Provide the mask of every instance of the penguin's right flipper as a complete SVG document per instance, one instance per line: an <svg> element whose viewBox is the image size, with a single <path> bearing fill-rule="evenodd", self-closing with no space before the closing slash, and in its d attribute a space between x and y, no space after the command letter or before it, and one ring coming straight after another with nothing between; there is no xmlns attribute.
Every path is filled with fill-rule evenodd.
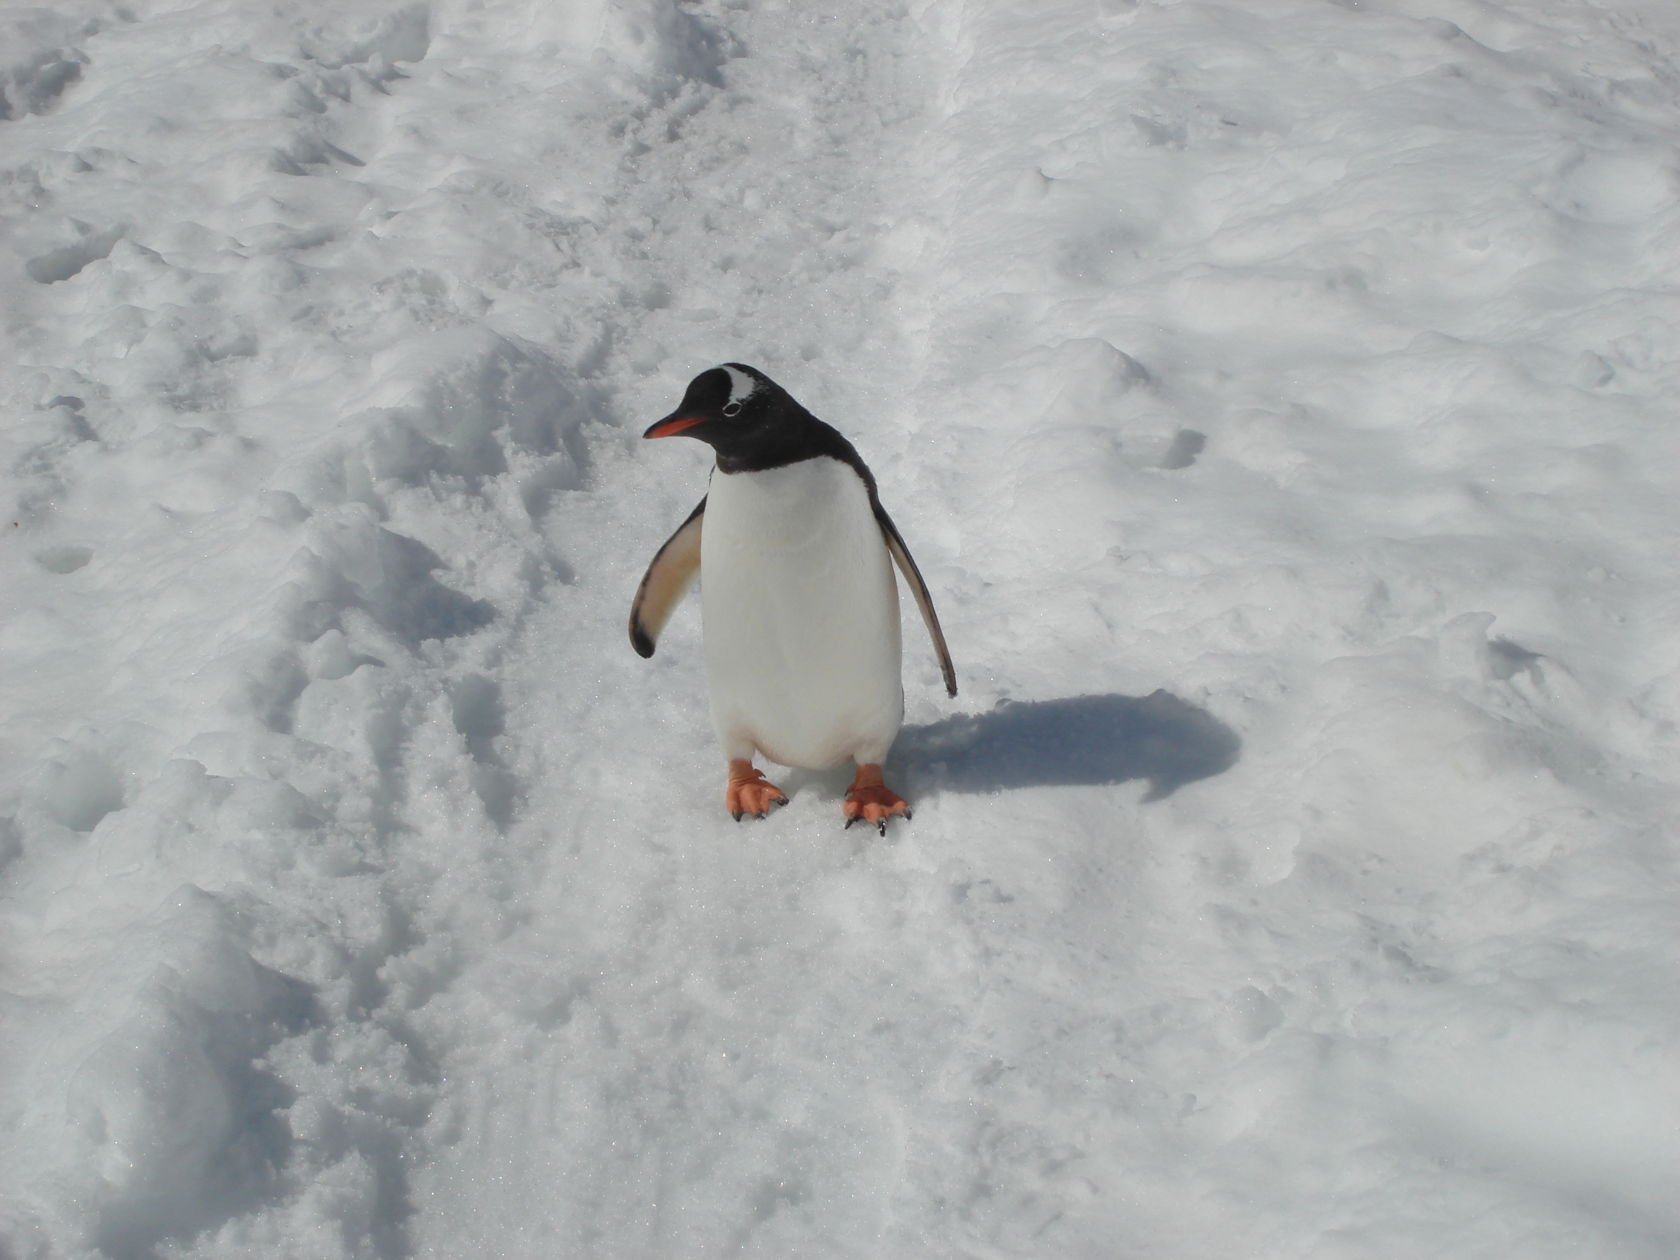
<svg viewBox="0 0 1680 1260"><path fill-rule="evenodd" d="M629 620L629 635L634 650L645 659L654 654L657 639L678 603L692 585L700 570L702 526L706 502L704 498L654 556L636 592Z"/></svg>

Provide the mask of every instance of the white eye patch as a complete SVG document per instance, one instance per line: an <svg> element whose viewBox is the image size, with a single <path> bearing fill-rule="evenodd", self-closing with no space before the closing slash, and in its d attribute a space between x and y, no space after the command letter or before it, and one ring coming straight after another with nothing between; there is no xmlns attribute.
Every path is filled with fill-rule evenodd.
<svg viewBox="0 0 1680 1260"><path fill-rule="evenodd" d="M729 365L722 365L722 369L729 377L731 385L729 397L725 407L734 406L738 413L739 407L760 387L757 379Z"/></svg>

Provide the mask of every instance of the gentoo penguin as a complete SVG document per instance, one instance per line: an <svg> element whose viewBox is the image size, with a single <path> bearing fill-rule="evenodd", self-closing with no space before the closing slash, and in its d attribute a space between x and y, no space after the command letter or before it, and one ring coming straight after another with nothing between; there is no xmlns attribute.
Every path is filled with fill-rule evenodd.
<svg viewBox="0 0 1680 1260"><path fill-rule="evenodd" d="M882 782L882 764L902 722L901 649L897 589L891 566L895 561L918 605L938 656L949 696L957 695L954 669L928 589L898 530L880 502L874 477L849 441L755 368L730 362L695 376L676 410L647 429L644 438L687 435L708 443L717 453L706 496L655 555L635 595L629 625L632 646L648 658L675 606L701 571L703 639L713 722L728 763L726 807L734 817L762 817L788 798L752 765L755 753L786 766L825 770L851 757L858 769L842 805L847 827L860 820L885 830L888 817L911 817L906 801Z"/></svg>

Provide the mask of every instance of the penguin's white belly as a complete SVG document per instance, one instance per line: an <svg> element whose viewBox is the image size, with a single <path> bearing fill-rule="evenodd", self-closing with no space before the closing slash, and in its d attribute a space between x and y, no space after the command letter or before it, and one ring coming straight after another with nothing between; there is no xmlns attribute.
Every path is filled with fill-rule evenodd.
<svg viewBox="0 0 1680 1260"><path fill-rule="evenodd" d="M865 764L883 761L902 720L901 648L896 586L888 553L864 484L851 467L826 455L771 470L728 474L716 470L710 482L701 539L701 583L704 648L714 723L728 758L750 757L755 749L780 764L820 770L852 757Z"/></svg>

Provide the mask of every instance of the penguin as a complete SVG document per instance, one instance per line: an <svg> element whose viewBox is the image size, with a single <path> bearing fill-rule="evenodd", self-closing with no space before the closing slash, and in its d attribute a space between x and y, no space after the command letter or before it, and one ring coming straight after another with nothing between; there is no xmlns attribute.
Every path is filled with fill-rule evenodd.
<svg viewBox="0 0 1680 1260"><path fill-rule="evenodd" d="M880 501L876 479L851 443L758 369L730 362L695 376L676 410L646 429L644 439L684 435L708 443L716 453L705 496L652 559L633 599L629 622L631 646L647 659L673 610L702 571L702 627L712 720L727 763L726 807L734 818L764 817L788 798L752 764L757 755L784 765L821 771L851 759L857 769L842 806L847 828L860 820L885 834L888 819L912 814L905 799L883 783L882 766L902 722L901 643L895 563L923 616L950 696L957 695L955 671L931 596L902 536Z"/></svg>

